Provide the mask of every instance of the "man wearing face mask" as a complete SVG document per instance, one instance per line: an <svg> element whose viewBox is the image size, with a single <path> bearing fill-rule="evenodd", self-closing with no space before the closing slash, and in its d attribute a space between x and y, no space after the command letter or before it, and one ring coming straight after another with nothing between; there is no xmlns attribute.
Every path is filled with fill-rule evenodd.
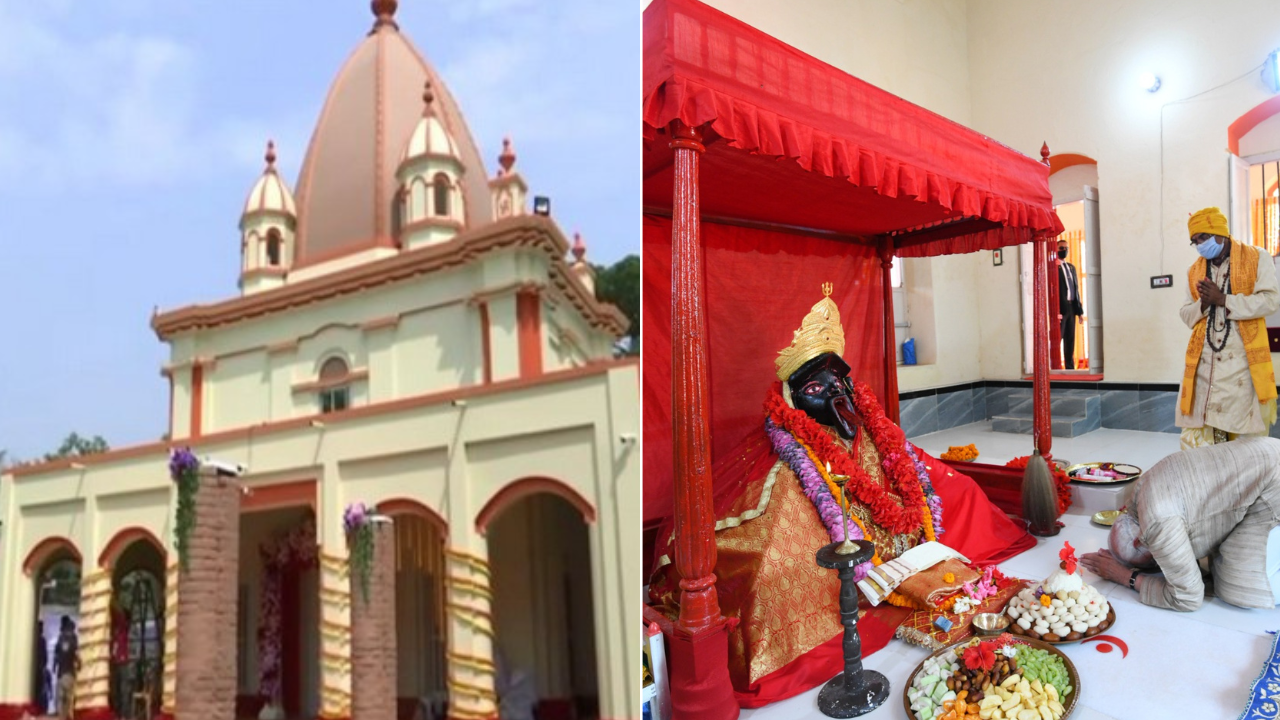
<svg viewBox="0 0 1280 720"><path fill-rule="evenodd" d="M838 577L813 561L818 548L845 539L840 499L848 496L851 510L850 536L873 542L878 560L888 562L920 543L937 539L979 565L994 563L1034 546L1035 540L993 505L973 481L917 449L887 416L871 387L849 380L850 366L844 359L845 339L837 304L826 296L812 307L775 362L775 379L766 392L763 446L757 465L747 458L753 451L745 449L735 459L746 476L726 483L734 494L728 506L717 503L715 575L721 612L740 623L729 635L729 674L744 708L776 701L827 681L842 667ZM674 613L679 595L678 578L673 571L669 530L660 536L668 544L651 578L650 597L666 614ZM718 482L734 474L725 467ZM830 283L823 286L825 296L833 292Z"/></svg>
<svg viewBox="0 0 1280 720"><path fill-rule="evenodd" d="M1280 309L1280 294L1273 262L1253 247L1234 241L1228 231L1226 219L1216 206L1193 214L1188 223L1191 242L1201 257L1189 269L1186 300L1179 313L1191 331L1175 424L1182 429L1181 440L1183 450L1225 442L1247 435L1265 436L1276 420L1276 386L1264 318Z"/></svg>
<svg viewBox="0 0 1280 720"><path fill-rule="evenodd" d="M1084 311L1080 296L1077 268L1067 260L1069 247L1067 241L1060 239L1057 246L1059 290L1059 312L1061 319L1061 334L1064 368L1069 370L1074 368L1075 336L1076 323L1083 324Z"/></svg>

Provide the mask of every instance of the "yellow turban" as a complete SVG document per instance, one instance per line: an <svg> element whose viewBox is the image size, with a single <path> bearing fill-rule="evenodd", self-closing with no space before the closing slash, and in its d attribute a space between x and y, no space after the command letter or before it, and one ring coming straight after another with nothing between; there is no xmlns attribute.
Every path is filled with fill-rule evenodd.
<svg viewBox="0 0 1280 720"><path fill-rule="evenodd" d="M1205 233L1230 238L1227 220L1218 207L1208 207L1193 214L1188 221L1189 236L1194 236L1201 233Z"/></svg>

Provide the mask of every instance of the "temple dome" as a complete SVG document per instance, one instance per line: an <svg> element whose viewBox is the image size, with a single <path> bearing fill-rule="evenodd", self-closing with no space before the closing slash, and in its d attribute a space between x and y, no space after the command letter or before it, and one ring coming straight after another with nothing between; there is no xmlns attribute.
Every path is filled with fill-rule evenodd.
<svg viewBox="0 0 1280 720"><path fill-rule="evenodd" d="M275 213L285 215L291 218L297 217L294 198L287 185L276 170L274 144L269 142L266 154L266 166L262 174L255 183L248 195L242 215L244 217L252 216L261 213Z"/></svg>
<svg viewBox="0 0 1280 720"><path fill-rule="evenodd" d="M402 157L402 162L406 162L419 158L433 156L446 157L460 159L457 146L449 132L436 114L434 107L434 95L429 86L424 95L424 112L410 137Z"/></svg>
<svg viewBox="0 0 1280 720"><path fill-rule="evenodd" d="M383 3L392 9L379 14L373 30L364 38L339 71L329 91L307 151L297 187L298 237L294 268L303 267L376 247L395 247L395 211L399 186L396 174L409 141L423 117L422 89L429 82L434 94L434 115L451 142L464 170L462 180L466 227L475 227L492 221L492 202L483 163L463 117L442 79L398 28L392 16L395 3Z"/></svg>

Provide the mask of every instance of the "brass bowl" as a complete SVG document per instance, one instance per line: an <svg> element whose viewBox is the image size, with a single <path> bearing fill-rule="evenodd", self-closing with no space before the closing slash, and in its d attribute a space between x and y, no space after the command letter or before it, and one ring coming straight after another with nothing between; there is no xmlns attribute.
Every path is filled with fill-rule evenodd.
<svg viewBox="0 0 1280 720"><path fill-rule="evenodd" d="M1099 511L1092 516L1092 521L1096 524L1108 527L1112 526L1121 513L1119 510L1109 510L1107 511Z"/></svg>
<svg viewBox="0 0 1280 720"><path fill-rule="evenodd" d="M1017 637L1015 642L1021 644L1046 650L1062 659L1064 665L1067 671L1072 691L1065 699L1060 701L1064 708L1064 712L1059 720L1066 720L1072 713L1081 693L1081 684L1080 677L1070 658L1057 648L1050 644L1026 637ZM907 717L916 718L915 714L910 708L911 704L906 690L912 687L917 675L924 669L923 659L908 676L902 691L902 698ZM935 657L943 654L950 649L957 649L968 646L980 640L980 638L969 638L936 651L928 657Z"/></svg>
<svg viewBox="0 0 1280 720"><path fill-rule="evenodd" d="M972 618L972 627L975 633L982 636L997 636L1005 632L1012 622L1008 616L1002 613L979 613Z"/></svg>

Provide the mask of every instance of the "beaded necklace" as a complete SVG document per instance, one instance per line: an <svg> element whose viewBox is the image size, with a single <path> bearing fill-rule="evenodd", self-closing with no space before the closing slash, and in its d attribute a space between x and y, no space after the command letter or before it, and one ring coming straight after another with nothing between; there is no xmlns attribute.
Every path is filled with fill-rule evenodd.
<svg viewBox="0 0 1280 720"><path fill-rule="evenodd" d="M1230 328L1231 322L1228 318L1225 306L1221 307L1221 325L1218 324L1218 316L1219 306L1213 303L1210 307L1206 327L1206 340L1212 350L1216 353L1221 352L1225 347L1230 334ZM1229 295L1231 286L1230 277L1230 268L1229 263L1224 270L1223 278L1218 286L1224 295ZM1213 339L1215 332L1222 334L1221 343L1215 343Z"/></svg>

